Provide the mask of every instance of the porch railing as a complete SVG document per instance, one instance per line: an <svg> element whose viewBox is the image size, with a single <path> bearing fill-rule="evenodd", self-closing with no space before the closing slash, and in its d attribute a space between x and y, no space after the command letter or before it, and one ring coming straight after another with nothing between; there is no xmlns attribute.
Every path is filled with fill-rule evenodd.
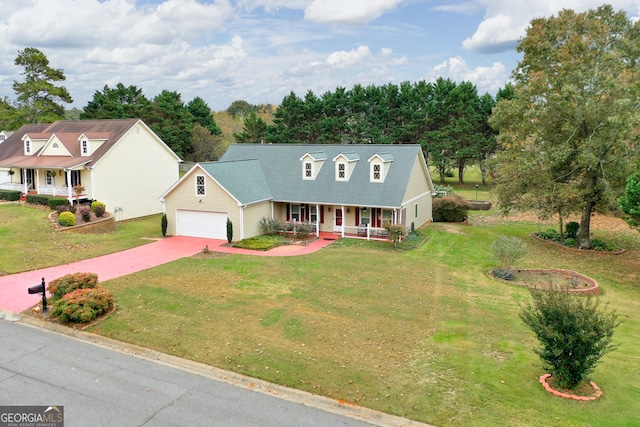
<svg viewBox="0 0 640 427"><path fill-rule="evenodd" d="M343 226L344 232L349 237L354 237L370 239L388 239L388 233L386 229L379 227L371 227L368 223L367 225L353 226Z"/></svg>
<svg viewBox="0 0 640 427"><path fill-rule="evenodd" d="M6 182L4 183L0 183L0 188L1 190L22 191L24 190L24 185L22 184L16 183Z"/></svg>
<svg viewBox="0 0 640 427"><path fill-rule="evenodd" d="M69 197L69 187L63 186L39 186L38 191L39 195L40 194L63 197ZM72 196L75 194L71 191Z"/></svg>

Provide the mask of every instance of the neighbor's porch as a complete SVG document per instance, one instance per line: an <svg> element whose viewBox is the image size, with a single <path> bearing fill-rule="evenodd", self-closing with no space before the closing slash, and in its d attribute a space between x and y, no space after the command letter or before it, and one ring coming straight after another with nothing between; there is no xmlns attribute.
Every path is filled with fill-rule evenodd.
<svg viewBox="0 0 640 427"><path fill-rule="evenodd" d="M67 198L71 202L74 200L83 200L89 197L84 191L80 194L76 194L73 187L77 185L81 185L81 170L56 170L34 169L20 169L19 172L9 175L10 181L0 183L0 189L5 190L20 191L23 195L32 194L37 194Z"/></svg>

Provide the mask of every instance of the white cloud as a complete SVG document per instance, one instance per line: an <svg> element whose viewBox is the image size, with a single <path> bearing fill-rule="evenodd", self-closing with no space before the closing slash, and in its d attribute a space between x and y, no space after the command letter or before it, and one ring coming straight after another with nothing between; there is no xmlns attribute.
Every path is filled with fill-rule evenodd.
<svg viewBox="0 0 640 427"><path fill-rule="evenodd" d="M371 57L371 52L367 46L361 46L356 49L354 49L349 52L343 51L335 52L329 55L326 62L331 66L340 69L350 67L361 64Z"/></svg>
<svg viewBox="0 0 640 427"><path fill-rule="evenodd" d="M508 78L509 73L503 63L495 62L489 67L478 66L472 70L463 58L459 57L453 57L442 63L435 66L429 74L428 80L435 81L438 77L449 78L457 82L468 81L476 85L479 95L487 92L495 96L496 91L503 87Z"/></svg>
<svg viewBox="0 0 640 427"><path fill-rule="evenodd" d="M305 18L311 21L323 23L346 24L361 24L369 22L379 17L384 13L395 8L403 0L315 0L305 9Z"/></svg>
<svg viewBox="0 0 640 427"><path fill-rule="evenodd" d="M479 0L485 10L484 19L478 26L474 34L464 40L462 46L466 49L483 53L496 53L511 50L516 46L519 39L525 35L525 31L532 19L554 15L563 9L571 9L577 12L582 12L602 6L602 0L558 0L552 2L548 0ZM631 16L636 16L640 8L640 2L636 0L607 0L616 10L623 9L629 11Z"/></svg>

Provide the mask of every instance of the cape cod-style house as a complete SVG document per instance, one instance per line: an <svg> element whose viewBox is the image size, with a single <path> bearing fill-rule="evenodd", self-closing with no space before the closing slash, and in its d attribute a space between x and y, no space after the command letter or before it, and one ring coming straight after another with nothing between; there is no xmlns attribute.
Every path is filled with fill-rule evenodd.
<svg viewBox="0 0 640 427"><path fill-rule="evenodd" d="M420 145L309 145L287 144L232 144L219 162L198 163L161 196L168 222L167 234L225 239L227 217L233 224L233 240L240 240L261 234L260 225L261 218L272 218L290 222L309 222L316 234L324 232L369 238L385 237L384 222L402 224L408 229L417 228L432 220L432 197L436 194Z"/></svg>

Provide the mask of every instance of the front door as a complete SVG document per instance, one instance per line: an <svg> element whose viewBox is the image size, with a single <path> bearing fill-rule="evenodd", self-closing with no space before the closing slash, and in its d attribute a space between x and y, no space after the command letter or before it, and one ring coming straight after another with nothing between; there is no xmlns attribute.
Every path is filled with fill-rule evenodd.
<svg viewBox="0 0 640 427"><path fill-rule="evenodd" d="M335 209L334 220L334 231L337 232L342 232L342 223L343 219L342 214L342 209L338 208Z"/></svg>

